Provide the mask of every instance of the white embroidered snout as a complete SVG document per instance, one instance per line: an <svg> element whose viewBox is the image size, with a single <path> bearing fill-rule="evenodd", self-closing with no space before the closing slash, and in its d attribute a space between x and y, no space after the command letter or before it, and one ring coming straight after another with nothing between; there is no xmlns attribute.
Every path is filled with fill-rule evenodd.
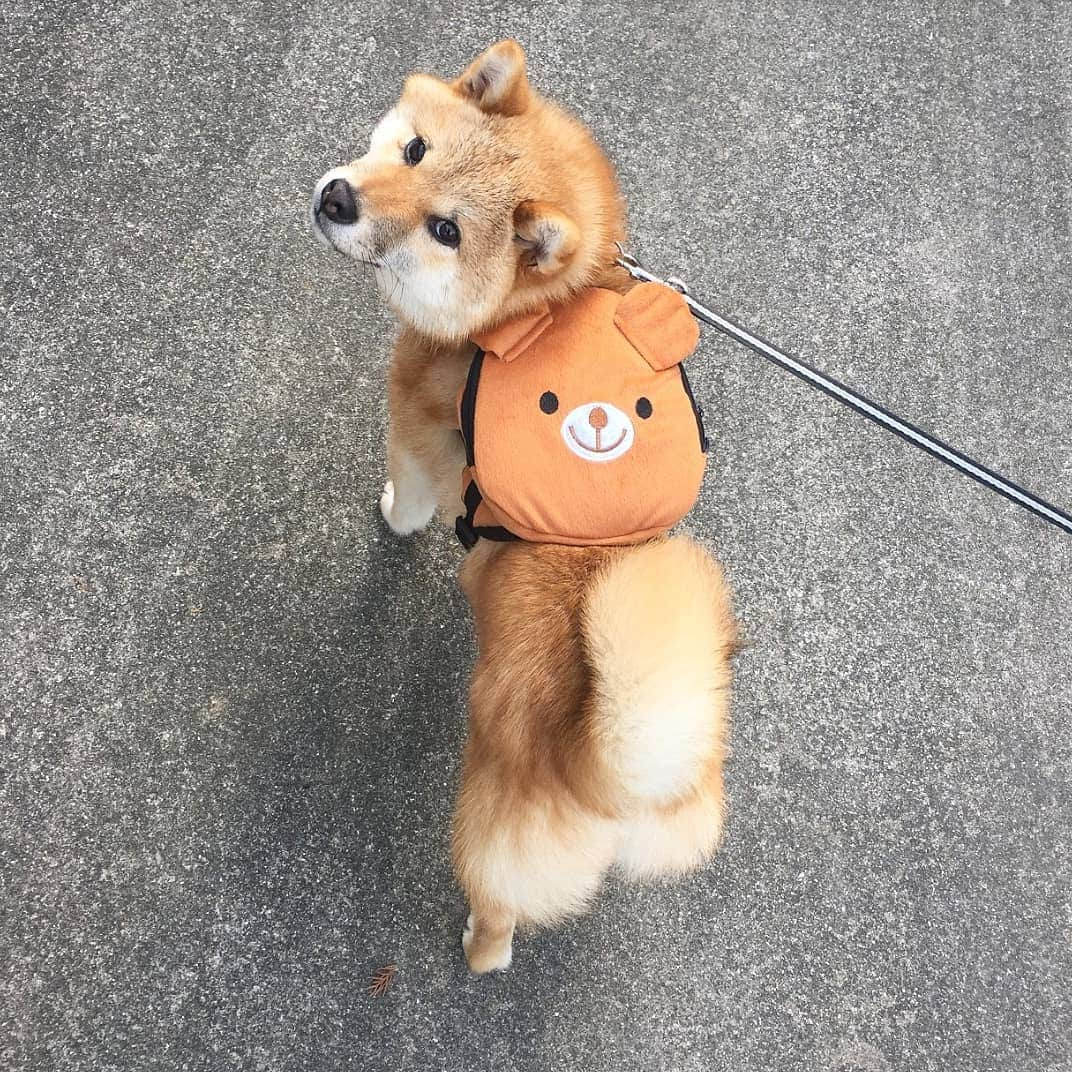
<svg viewBox="0 0 1072 1072"><path fill-rule="evenodd" d="M632 447L634 440L634 428L631 419L622 411L610 403L602 402L590 402L574 408L565 417L561 426L562 439L573 453L587 461L596 462L607 462L622 456Z"/></svg>

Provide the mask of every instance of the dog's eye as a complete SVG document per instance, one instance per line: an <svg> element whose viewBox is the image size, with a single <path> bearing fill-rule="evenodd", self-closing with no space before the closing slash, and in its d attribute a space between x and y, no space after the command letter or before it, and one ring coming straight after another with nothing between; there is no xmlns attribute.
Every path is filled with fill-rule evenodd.
<svg viewBox="0 0 1072 1072"><path fill-rule="evenodd" d="M648 398L641 396L637 401L635 405L636 412L639 417L643 419L647 419L652 415L653 409L652 404Z"/></svg>
<svg viewBox="0 0 1072 1072"><path fill-rule="evenodd" d="M403 155L405 163L410 166L415 166L420 163L425 154L427 146L423 138L417 136L407 143L403 150Z"/></svg>
<svg viewBox="0 0 1072 1072"><path fill-rule="evenodd" d="M551 391L546 391L541 396L539 402L539 406L544 413L549 415L555 413L559 406L559 401L557 396Z"/></svg>
<svg viewBox="0 0 1072 1072"><path fill-rule="evenodd" d="M440 243L451 248L457 248L460 242L460 231L457 225L451 220L432 216L427 223L431 234Z"/></svg>

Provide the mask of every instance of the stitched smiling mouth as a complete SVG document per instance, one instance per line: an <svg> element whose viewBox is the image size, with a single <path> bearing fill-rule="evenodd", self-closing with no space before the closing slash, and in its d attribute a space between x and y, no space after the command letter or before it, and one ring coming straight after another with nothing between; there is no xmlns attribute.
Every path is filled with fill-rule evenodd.
<svg viewBox="0 0 1072 1072"><path fill-rule="evenodd" d="M575 442L584 450L593 453L607 453L616 449L624 440L627 434L627 430L623 428L616 442L608 446L601 446L601 429L595 429L596 441L596 446L592 447L583 442L575 431L571 423L568 427L570 433Z"/></svg>

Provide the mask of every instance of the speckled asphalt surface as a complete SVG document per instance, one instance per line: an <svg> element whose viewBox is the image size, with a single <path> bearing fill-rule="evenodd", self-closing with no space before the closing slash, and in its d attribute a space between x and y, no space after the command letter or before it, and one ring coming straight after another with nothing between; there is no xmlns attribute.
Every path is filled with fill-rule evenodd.
<svg viewBox="0 0 1072 1072"><path fill-rule="evenodd" d="M708 414L715 459L691 529L708 537L727 566L752 646L739 663L727 844L710 868L674 889L607 888L587 919L518 943L510 974L470 980L457 943L465 910L451 880L446 841L473 641L453 577L461 553L442 532L399 543L379 523L384 360L393 328L358 272L319 251L304 229L305 196L319 174L355 152L410 68L455 72L485 43L512 34L527 44L535 82L587 119L620 167L639 252L730 312L1056 501L1072 504L1071 7L1067 4L794 3L466 5L146 3L1 5L2 342L0 349L0 1066L8 1070L291 1069L1066 1072L1072 1065L1071 541L715 336L690 368ZM364 989L385 962L399 965L395 985L380 999Z"/></svg>

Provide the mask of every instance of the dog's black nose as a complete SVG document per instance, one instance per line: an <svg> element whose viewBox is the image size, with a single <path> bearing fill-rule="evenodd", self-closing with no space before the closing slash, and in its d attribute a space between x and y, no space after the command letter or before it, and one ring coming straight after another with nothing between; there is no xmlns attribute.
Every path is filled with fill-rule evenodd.
<svg viewBox="0 0 1072 1072"><path fill-rule="evenodd" d="M322 191L319 209L322 214L335 223L346 225L353 224L357 218L357 208L354 192L348 183L343 178L336 178L327 184Z"/></svg>

